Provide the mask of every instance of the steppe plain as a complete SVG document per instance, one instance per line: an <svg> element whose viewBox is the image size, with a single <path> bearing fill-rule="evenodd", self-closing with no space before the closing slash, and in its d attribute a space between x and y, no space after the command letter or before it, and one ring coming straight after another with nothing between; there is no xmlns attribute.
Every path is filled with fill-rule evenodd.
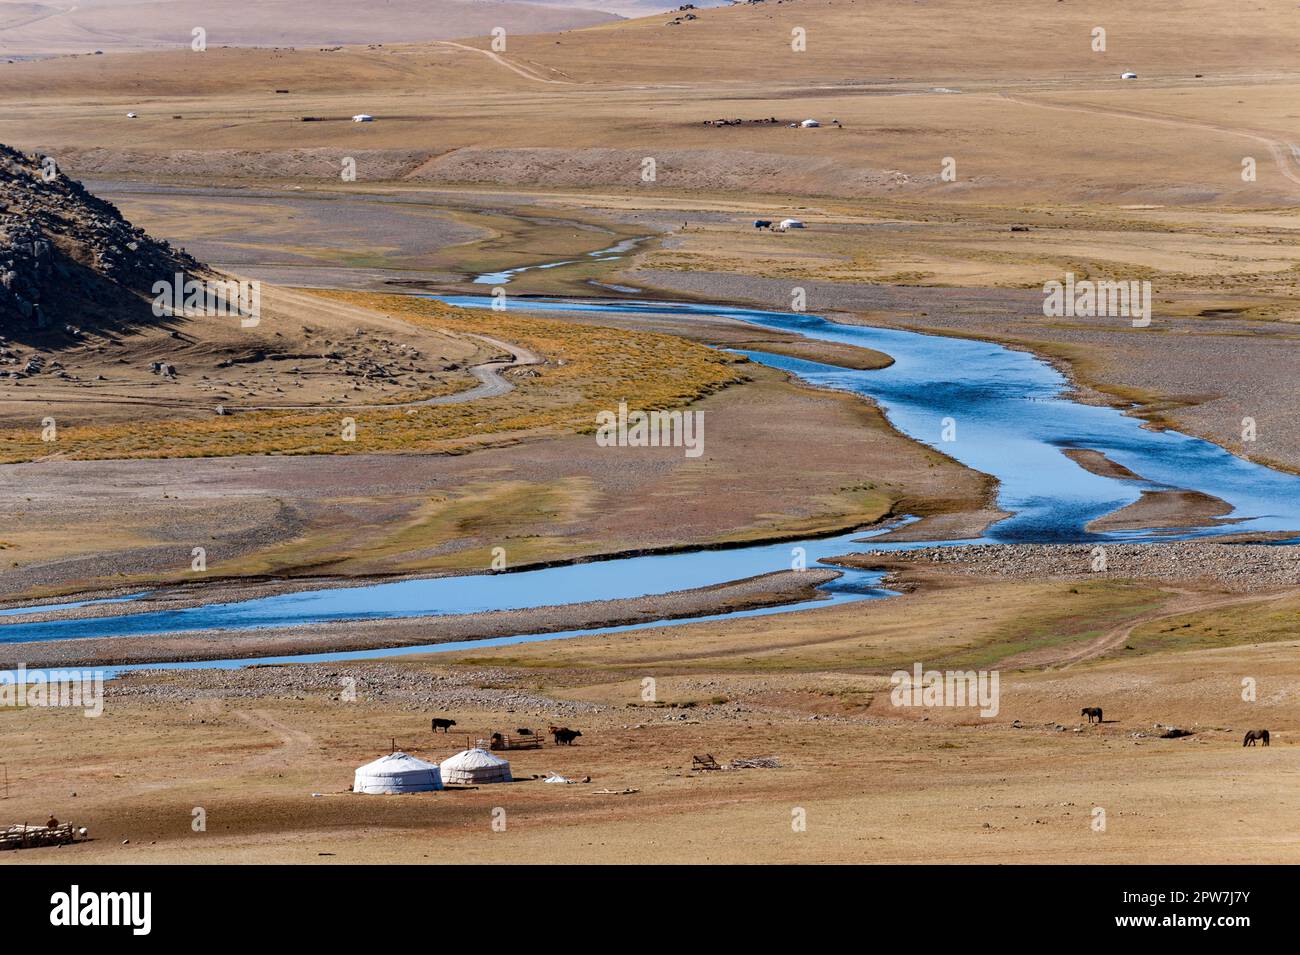
<svg viewBox="0 0 1300 955"><path fill-rule="evenodd" d="M476 274L574 258L580 263L516 276L509 295L646 296L786 308L797 285L813 310L841 320L987 338L1035 352L1065 370L1080 400L1109 404L1291 472L1300 469L1294 422L1300 175L1294 4L966 2L767 2L508 39L498 54L487 36L402 45L85 54L0 64L0 142L49 155L139 224L219 268L269 283L267 315L253 335L203 326L148 330L63 355L83 384L0 381L0 588L7 603L157 588L171 600L485 568L503 538L521 563L842 532L912 513L928 539L972 537L998 514L990 480L897 433L869 402L807 387L708 345L752 345L869 369L889 356L822 348L731 322L456 313L408 293L473 291ZM1294 862L1300 856L1295 549L1163 543L1089 574L1085 554L1024 549L970 555L970 561L850 559L893 569L901 597L822 609L369 662L131 675L111 684L103 718L38 708L1 713L10 786L3 819L73 818L96 838L74 847L5 854L3 861L1025 862ZM583 729L578 745L512 754L517 777L556 771L591 784L518 783L474 791L360 800L345 792L353 769L397 743L426 758L447 756L465 737L551 721ZM629 394L710 414L708 454L694 461L664 450L612 461L589 435L591 413ZM1151 280L1156 295L1152 327L1043 317L1040 286L1067 273ZM1002 708L992 720L965 709L901 710L890 705L888 674L915 662L1002 671ZM461 403L412 405L474 387L468 369L524 351L544 362L505 371L511 391ZM644 608L591 606L559 627L700 612L710 595L690 592ZM692 774L692 755L778 756L782 768ZM786 580L762 580L712 597L721 609L793 594ZM73 661L81 647L5 646L6 664ZM35 424L52 404L66 423L58 454L40 446ZM272 355L326 352L292 388ZM128 371L163 355L182 368L175 383ZM194 585L188 556L195 541L208 546L210 581ZM342 407L361 424L355 445L330 443ZM755 232L753 218L806 220L806 232ZM1240 734L1259 723L1274 733L1271 748L1243 750ZM431 714L455 717L460 736L430 738ZM217 635L221 655L240 655L246 636ZM632 239L633 251L612 260L588 255ZM409 642L432 642L440 623L423 620ZM1107 723L1084 725L1083 705L1103 706ZM376 362L392 368L382 379L347 373ZM208 808L208 832L191 830L194 806ZM504 804L511 825L494 833L490 811ZM1241 442L1242 418L1257 421L1258 441ZM643 678L656 678L658 703L641 699ZM357 700L339 699L342 678L357 680ZM214 419L218 399L242 412Z"/></svg>

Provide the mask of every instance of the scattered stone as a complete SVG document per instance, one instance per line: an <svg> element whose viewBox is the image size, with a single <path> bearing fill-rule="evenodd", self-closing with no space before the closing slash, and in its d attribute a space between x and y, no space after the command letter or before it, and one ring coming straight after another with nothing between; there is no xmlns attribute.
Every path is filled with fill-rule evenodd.
<svg viewBox="0 0 1300 955"><path fill-rule="evenodd" d="M1228 544L1203 541L1171 541L1155 543L1130 544L1106 543L1107 571L1100 573L1091 571L1093 545L1044 544L992 544L961 547L934 547L905 551L870 551L851 556L855 566L871 562L863 558L880 558L893 563L914 563L940 566L971 575L1023 580L1051 578L1088 579L1104 576L1115 578L1147 578L1196 582L1211 580L1231 592L1258 592L1293 586L1300 580L1300 545Z"/></svg>

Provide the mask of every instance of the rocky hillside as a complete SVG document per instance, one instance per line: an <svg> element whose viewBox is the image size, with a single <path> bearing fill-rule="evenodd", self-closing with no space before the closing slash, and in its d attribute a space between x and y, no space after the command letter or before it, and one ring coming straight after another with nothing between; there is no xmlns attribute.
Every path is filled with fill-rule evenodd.
<svg viewBox="0 0 1300 955"><path fill-rule="evenodd" d="M191 256L151 237L125 220L115 206L90 194L77 182L61 174L49 161L0 145L0 335L20 340L59 337L82 327L110 327L152 322L151 289L155 281L203 269Z"/></svg>

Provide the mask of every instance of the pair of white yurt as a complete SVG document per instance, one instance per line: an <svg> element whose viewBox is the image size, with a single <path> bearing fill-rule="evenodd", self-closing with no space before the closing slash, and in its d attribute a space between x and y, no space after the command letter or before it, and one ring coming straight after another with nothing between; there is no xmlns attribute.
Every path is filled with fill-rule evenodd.
<svg viewBox="0 0 1300 955"><path fill-rule="evenodd" d="M443 761L439 767L444 783L454 785L476 785L513 781L508 760L487 751L481 744L480 746L463 751Z"/></svg>
<svg viewBox="0 0 1300 955"><path fill-rule="evenodd" d="M354 776L353 793L384 794L435 791L444 788L439 766L401 752L393 752L357 769Z"/></svg>

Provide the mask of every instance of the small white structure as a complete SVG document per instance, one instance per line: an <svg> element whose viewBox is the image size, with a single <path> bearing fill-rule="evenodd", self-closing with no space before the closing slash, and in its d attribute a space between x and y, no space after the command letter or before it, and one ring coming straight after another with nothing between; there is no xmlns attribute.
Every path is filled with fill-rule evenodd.
<svg viewBox="0 0 1300 955"><path fill-rule="evenodd" d="M781 230L794 229L805 229L805 224L800 220L788 218L781 221L778 226Z"/></svg>
<svg viewBox="0 0 1300 955"><path fill-rule="evenodd" d="M353 116L351 120L355 123L359 123L374 122L374 115L361 113Z"/></svg>
<svg viewBox="0 0 1300 955"><path fill-rule="evenodd" d="M381 794L419 792L442 790L443 784L439 766L401 752L393 752L355 770L353 789L354 793Z"/></svg>
<svg viewBox="0 0 1300 955"><path fill-rule="evenodd" d="M134 112L128 112L125 117L132 119L137 118L137 114Z"/></svg>
<svg viewBox="0 0 1300 955"><path fill-rule="evenodd" d="M806 119L799 124L803 128L816 128L821 126L820 122L814 119Z"/></svg>
<svg viewBox="0 0 1300 955"><path fill-rule="evenodd" d="M1121 79L1126 80L1133 80L1137 79L1137 74L1131 71L1127 71L1121 74Z"/></svg>
<svg viewBox="0 0 1300 955"><path fill-rule="evenodd" d="M481 740L479 745L474 748L463 751L443 761L440 766L441 775L446 784L461 785L477 785L513 781L508 761L486 750Z"/></svg>

